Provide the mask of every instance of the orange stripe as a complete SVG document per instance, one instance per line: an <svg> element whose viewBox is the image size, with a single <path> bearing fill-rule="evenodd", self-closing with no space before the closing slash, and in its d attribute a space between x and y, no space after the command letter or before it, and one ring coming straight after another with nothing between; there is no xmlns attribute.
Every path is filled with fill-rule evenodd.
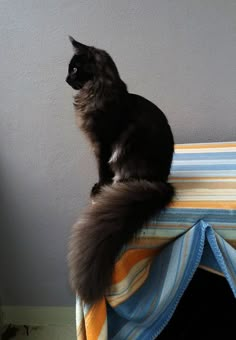
<svg viewBox="0 0 236 340"><path fill-rule="evenodd" d="M121 281L126 277L133 266L139 262L144 259L155 255L159 253L160 249L132 249L124 253L119 261L117 261L113 275L112 284L116 284Z"/></svg>
<svg viewBox="0 0 236 340"><path fill-rule="evenodd" d="M106 320L106 307L105 298L104 298L92 306L88 312L88 313L85 318L85 324L86 328L87 340L93 340L98 339L99 336L101 332L103 326Z"/></svg>
<svg viewBox="0 0 236 340"><path fill-rule="evenodd" d="M126 293L124 294L113 295L112 297L109 297L109 303L113 308L117 306L119 304L125 301L137 291L143 284L146 280L149 274L150 266L150 260L147 264L147 266L142 270L141 275L139 272L139 275L135 277L133 281L129 283L129 286L128 291L124 292Z"/></svg>
<svg viewBox="0 0 236 340"><path fill-rule="evenodd" d="M203 208L208 209L206 208L213 209L230 209L235 210L236 208L236 201L175 201L168 206L171 208Z"/></svg>
<svg viewBox="0 0 236 340"><path fill-rule="evenodd" d="M215 148L225 148L236 147L236 143L235 142L231 143L227 143L227 142L225 143L218 143L220 144L214 143L209 143L197 144L199 143L191 144L177 144L175 145L175 149L194 149Z"/></svg>

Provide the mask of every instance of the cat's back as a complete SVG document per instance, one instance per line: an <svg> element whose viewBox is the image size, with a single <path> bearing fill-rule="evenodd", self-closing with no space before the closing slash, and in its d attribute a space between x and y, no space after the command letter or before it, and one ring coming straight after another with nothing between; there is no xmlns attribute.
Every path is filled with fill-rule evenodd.
<svg viewBox="0 0 236 340"><path fill-rule="evenodd" d="M153 121L154 124L157 120L159 124L163 123L163 124L167 123L167 119L165 115L154 103L147 99L142 96L135 94L130 94L130 102L132 103L132 107L133 113L136 117L142 120Z"/></svg>
<svg viewBox="0 0 236 340"><path fill-rule="evenodd" d="M125 150L125 159L122 160L130 162L131 158L138 168L142 168L142 164L145 164L146 170L149 169L149 175L154 178L167 178L170 168L174 146L174 138L168 121L164 113L153 103L144 97L134 94L130 94L130 101L132 113L132 118L130 125L130 129L122 136L125 137L121 142L121 148Z"/></svg>
<svg viewBox="0 0 236 340"><path fill-rule="evenodd" d="M172 131L167 119L165 115L154 103L143 97L139 95L135 94L130 94L130 101L132 104L132 114L134 118L136 128L149 136L148 138L154 137L155 138L159 137L166 141L169 145L174 143Z"/></svg>

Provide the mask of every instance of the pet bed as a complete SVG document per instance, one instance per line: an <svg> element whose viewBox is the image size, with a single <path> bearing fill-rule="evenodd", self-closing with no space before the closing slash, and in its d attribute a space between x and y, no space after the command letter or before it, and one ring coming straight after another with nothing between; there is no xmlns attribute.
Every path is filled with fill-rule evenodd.
<svg viewBox="0 0 236 340"><path fill-rule="evenodd" d="M107 296L94 305L86 305L77 296L76 307L77 340L110 339L114 340L129 339L151 340L156 338L167 324L174 312L180 299L188 285L198 266L224 276L232 290L232 299L236 294L236 142L224 143L189 144L176 145L170 180L176 188L176 196L173 202L158 218L154 216L142 230L137 238L124 249L117 260L113 278L113 284Z"/></svg>

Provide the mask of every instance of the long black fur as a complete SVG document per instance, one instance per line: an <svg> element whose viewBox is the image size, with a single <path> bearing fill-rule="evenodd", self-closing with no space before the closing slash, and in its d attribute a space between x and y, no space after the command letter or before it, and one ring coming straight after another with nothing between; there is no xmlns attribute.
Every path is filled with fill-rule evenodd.
<svg viewBox="0 0 236 340"><path fill-rule="evenodd" d="M174 142L171 129L165 116L161 110L145 98L128 92L127 87L121 79L113 60L105 51L83 45L71 38L75 53L69 65L67 81L78 92L75 96L74 106L79 127L84 131L91 143L98 162L99 181L92 187L91 196L96 201L94 205L89 206L83 217L73 226L70 240L69 263L72 287L81 297L84 301L92 303L104 296L108 290L112 280L112 274L116 258L124 245L132 239L154 213L161 212L172 200L174 193L172 185L167 182L173 156Z"/></svg>

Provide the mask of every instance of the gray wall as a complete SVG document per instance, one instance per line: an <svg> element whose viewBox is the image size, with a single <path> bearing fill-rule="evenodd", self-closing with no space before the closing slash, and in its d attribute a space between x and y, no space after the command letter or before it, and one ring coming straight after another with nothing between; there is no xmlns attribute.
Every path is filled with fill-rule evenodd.
<svg viewBox="0 0 236 340"><path fill-rule="evenodd" d="M67 282L66 248L69 229L86 203L90 186L96 179L95 164L87 144L75 125L72 103L72 91L64 81L67 69L67 64L72 53L67 35L71 34L83 42L105 48L113 55L123 77L131 91L144 95L156 103L165 111L173 128L176 142L225 141L235 140L236 120L236 0L144 0L129 1L123 0L42 0L38 1L22 0L0 0L0 115L0 163L1 227L0 253L1 275L1 298L3 304L36 305L66 305L74 303L74 298L69 290Z"/></svg>

